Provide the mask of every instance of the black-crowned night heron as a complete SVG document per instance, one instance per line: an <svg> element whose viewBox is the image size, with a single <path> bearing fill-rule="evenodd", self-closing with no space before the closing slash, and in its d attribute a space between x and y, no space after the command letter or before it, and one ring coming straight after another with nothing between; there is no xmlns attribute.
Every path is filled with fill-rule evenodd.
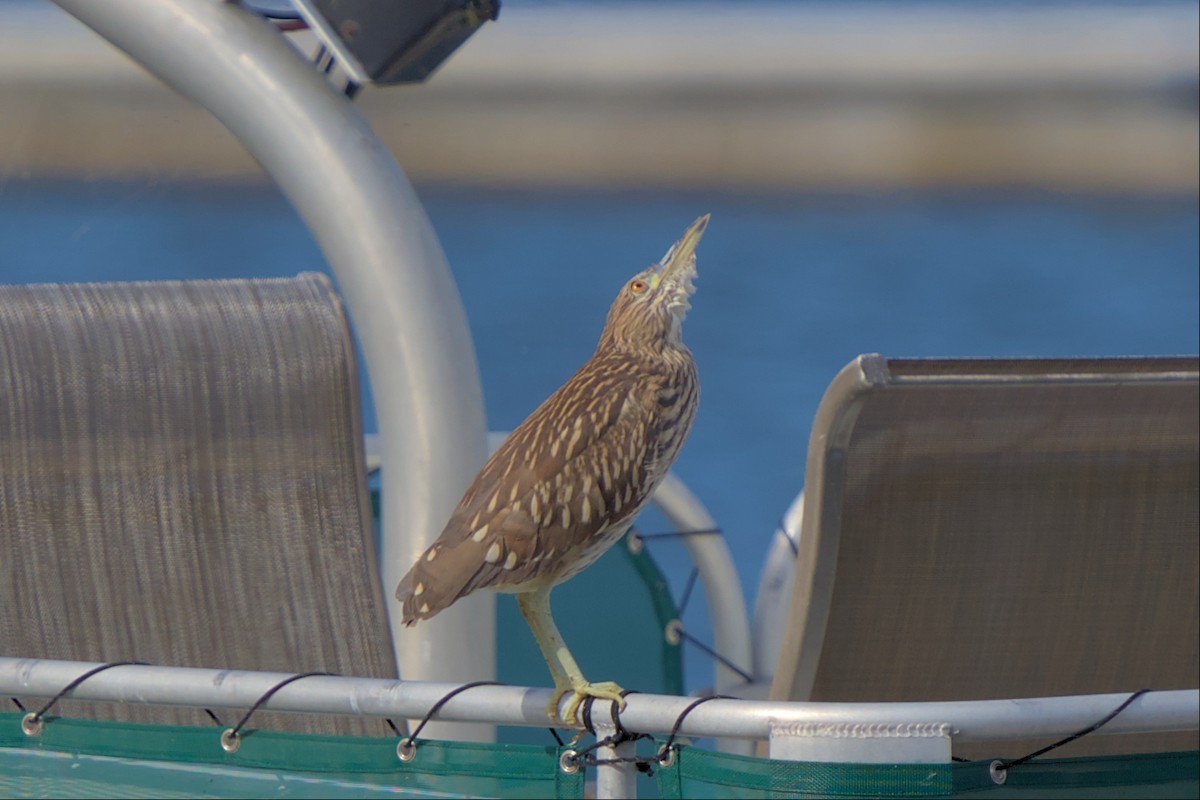
<svg viewBox="0 0 1200 800"><path fill-rule="evenodd" d="M696 221L660 262L638 273L623 286L611 308L595 352L582 368L533 412L493 454L463 496L442 533L401 581L396 592L406 626L435 615L458 599L482 587L517 594L518 604L549 666L557 691L547 713L554 720L563 695L573 693L562 720L573 725L578 705L589 696L623 702L619 685L587 682L554 625L549 604L550 589L586 568L626 532L674 461L693 423L700 390L693 358L681 339L681 327L695 286L695 250L710 218L707 214Z"/></svg>

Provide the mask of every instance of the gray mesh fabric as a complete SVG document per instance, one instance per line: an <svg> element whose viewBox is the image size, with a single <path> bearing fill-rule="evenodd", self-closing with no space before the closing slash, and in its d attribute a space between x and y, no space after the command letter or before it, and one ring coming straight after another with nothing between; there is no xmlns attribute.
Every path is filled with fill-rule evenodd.
<svg viewBox="0 0 1200 800"><path fill-rule="evenodd" d="M0 652L6 655L94 661L136 659L158 664L295 672L324 671L374 677L395 677L395 667L370 532L355 361L344 312L326 277L307 273L294 279L23 286L0 286ZM103 708L67 702L56 713L146 721L211 724L191 709ZM265 713L250 724L315 732L384 733L378 721L315 719Z"/></svg>
<svg viewBox="0 0 1200 800"><path fill-rule="evenodd" d="M865 355L844 370L822 401L811 439L795 595L772 697L818 701L928 701L1009 698L1196 688L1200 666L1198 611L1200 544L1200 394L1196 358L1020 360L890 360ZM1054 756L1196 748L1196 733L1172 735L1086 737L1055 752ZM954 748L966 757L1020 756L1050 742L1038 739Z"/></svg>

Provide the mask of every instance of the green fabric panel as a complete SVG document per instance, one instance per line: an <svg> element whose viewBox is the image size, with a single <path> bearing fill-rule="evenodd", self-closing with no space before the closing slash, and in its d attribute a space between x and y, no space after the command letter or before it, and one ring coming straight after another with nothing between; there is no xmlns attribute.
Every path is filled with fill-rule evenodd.
<svg viewBox="0 0 1200 800"><path fill-rule="evenodd" d="M761 759L684 747L679 750L673 765L656 771L662 798L799 798L822 797L948 797L953 789L952 765L908 765L832 764Z"/></svg>
<svg viewBox="0 0 1200 800"><path fill-rule="evenodd" d="M955 797L1024 798L1178 798L1200 796L1200 751L1070 759L1039 759L1012 769L1005 784L995 785L989 774L990 761L943 764L840 764L763 760L682 747L673 765L655 771L662 798L843 798L868 797L927 798Z"/></svg>
<svg viewBox="0 0 1200 800"><path fill-rule="evenodd" d="M994 785L989 774L990 761L978 761L955 765L955 796L965 798L985 796L991 798L1200 798L1200 751L1089 757L1069 759L1036 759L1011 769L1004 785Z"/></svg>
<svg viewBox="0 0 1200 800"><path fill-rule="evenodd" d="M415 760L404 764L396 757L396 738L336 737L260 731L248 732L237 753L227 754L219 747L220 728L156 726L50 717L40 737L26 737L20 729L21 714L0 714L0 796L31 797L204 797L471 796L530 798L583 798L584 774L567 775L558 768L559 748L522 745L497 745L421 741Z"/></svg>

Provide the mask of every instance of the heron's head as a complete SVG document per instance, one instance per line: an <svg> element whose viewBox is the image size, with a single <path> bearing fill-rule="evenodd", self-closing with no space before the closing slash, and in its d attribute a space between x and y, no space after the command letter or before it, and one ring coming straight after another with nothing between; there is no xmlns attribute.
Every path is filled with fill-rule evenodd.
<svg viewBox="0 0 1200 800"><path fill-rule="evenodd" d="M609 311L601 344L634 349L681 345L681 324L691 307L689 299L695 290L696 265L695 250L710 218L707 213L695 221L678 241L669 249L660 262L640 272L625 283Z"/></svg>

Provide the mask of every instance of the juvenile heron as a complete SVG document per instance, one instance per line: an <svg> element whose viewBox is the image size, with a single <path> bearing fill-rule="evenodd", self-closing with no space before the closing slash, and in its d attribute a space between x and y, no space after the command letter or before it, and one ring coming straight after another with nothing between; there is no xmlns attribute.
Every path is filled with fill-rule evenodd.
<svg viewBox="0 0 1200 800"><path fill-rule="evenodd" d="M693 424L700 389L692 356L681 340L681 327L694 291L695 250L710 218L707 214L696 221L662 259L625 282L612 306L595 352L579 371L535 410L491 456L463 496L441 535L420 557L396 588L406 626L435 615L458 599L482 587L516 594L519 606L545 658L557 690L547 712L555 720L562 696L573 693L562 720L573 725L578 706L587 696L623 702L621 688L612 682L588 683L557 630L549 606L550 589L586 568L626 532L674 461Z"/></svg>

